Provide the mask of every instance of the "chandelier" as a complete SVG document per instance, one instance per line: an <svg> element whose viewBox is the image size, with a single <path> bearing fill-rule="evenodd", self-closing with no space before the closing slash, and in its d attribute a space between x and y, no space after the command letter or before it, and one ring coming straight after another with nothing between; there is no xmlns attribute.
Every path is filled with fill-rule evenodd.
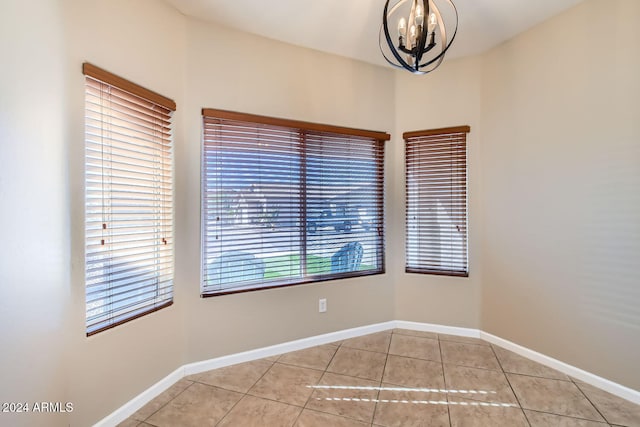
<svg viewBox="0 0 640 427"><path fill-rule="evenodd" d="M389 0L386 0L383 15L383 21L379 35L379 45L384 58L394 67L405 69L415 74L425 74L434 70L441 64L457 33L458 21L457 9L451 0L400 0L389 10ZM441 14L441 9L452 22L449 29L453 28L451 39L447 39L447 28ZM395 43L389 29L389 21L393 22L397 19L397 43Z"/></svg>

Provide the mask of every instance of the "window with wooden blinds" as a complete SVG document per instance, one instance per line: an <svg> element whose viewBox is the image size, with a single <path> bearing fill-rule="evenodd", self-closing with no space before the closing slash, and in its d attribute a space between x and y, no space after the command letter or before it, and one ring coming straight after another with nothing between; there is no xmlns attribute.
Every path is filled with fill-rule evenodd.
<svg viewBox="0 0 640 427"><path fill-rule="evenodd" d="M462 276L468 276L467 235L467 170L466 135L471 129L467 126L405 133L406 187L406 272Z"/></svg>
<svg viewBox="0 0 640 427"><path fill-rule="evenodd" d="M384 141L390 138L388 134L216 110L204 109L203 113L204 127L202 175L202 296L209 296L384 272L383 193Z"/></svg>
<svg viewBox="0 0 640 427"><path fill-rule="evenodd" d="M97 333L172 304L173 268L173 197L171 117L176 105L173 101L85 62L83 69L85 76L85 165L86 205L85 211L86 325L87 336Z"/></svg>

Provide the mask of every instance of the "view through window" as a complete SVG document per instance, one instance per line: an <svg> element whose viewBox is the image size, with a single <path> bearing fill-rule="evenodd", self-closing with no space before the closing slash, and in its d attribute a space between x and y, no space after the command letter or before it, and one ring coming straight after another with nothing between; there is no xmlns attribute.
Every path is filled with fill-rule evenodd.
<svg viewBox="0 0 640 427"><path fill-rule="evenodd" d="M360 275L384 272L383 191L384 140L389 139L387 134L255 116L216 110L204 110L204 133L202 179L203 281L202 291L204 296Z"/></svg>
<svg viewBox="0 0 640 427"><path fill-rule="evenodd" d="M171 116L176 107L173 101L141 87L90 64L84 64L83 72L86 76L85 115L85 189L86 333L91 335L168 306L172 304L173 270L173 196Z"/></svg>
<svg viewBox="0 0 640 427"><path fill-rule="evenodd" d="M464 276L468 276L467 239L467 168L466 135L471 129L467 126L411 132L405 133L406 189L407 206L406 217L406 272Z"/></svg>

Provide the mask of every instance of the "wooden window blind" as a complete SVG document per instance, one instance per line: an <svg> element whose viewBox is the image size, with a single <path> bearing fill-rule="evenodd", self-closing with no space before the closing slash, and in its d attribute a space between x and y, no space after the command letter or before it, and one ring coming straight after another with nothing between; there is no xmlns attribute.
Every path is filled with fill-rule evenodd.
<svg viewBox="0 0 640 427"><path fill-rule="evenodd" d="M466 135L471 129L467 126L405 133L406 189L406 272L463 276L468 276L467 236L467 170Z"/></svg>
<svg viewBox="0 0 640 427"><path fill-rule="evenodd" d="M204 109L203 115L204 126L202 176L202 296L210 296L384 272L383 194L384 142L390 136L385 133L344 128L216 110Z"/></svg>
<svg viewBox="0 0 640 427"><path fill-rule="evenodd" d="M175 108L174 102L90 64L84 64L85 84L85 162L86 207L85 211L86 335L91 335L168 306L172 304L173 266L173 207L171 115Z"/></svg>

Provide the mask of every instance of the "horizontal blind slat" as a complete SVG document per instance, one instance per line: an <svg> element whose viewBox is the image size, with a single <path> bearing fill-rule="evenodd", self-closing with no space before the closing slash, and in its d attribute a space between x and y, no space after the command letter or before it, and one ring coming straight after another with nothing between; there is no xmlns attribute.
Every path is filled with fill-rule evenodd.
<svg viewBox="0 0 640 427"><path fill-rule="evenodd" d="M344 246L356 241L367 248L367 258L372 265L363 266L364 271L382 271L382 219L382 193L383 145L371 138L329 134L300 129L205 116L203 120L203 158L202 167L203 293L225 293L257 288L286 285L339 276L331 272L331 257Z"/></svg>
<svg viewBox="0 0 640 427"><path fill-rule="evenodd" d="M406 191L406 267L408 272L418 272L438 274L466 275L468 270L467 251L467 180L466 137L469 127L450 128L456 132L448 133L449 129L444 129L441 133L437 131L410 132L405 135Z"/></svg>
<svg viewBox="0 0 640 427"><path fill-rule="evenodd" d="M85 227L87 334L91 335L158 308L170 305L172 300L173 266L173 197L172 169L171 109L91 77L86 77L86 164L86 200ZM140 93L152 93L143 89ZM135 89L134 84L126 87Z"/></svg>

